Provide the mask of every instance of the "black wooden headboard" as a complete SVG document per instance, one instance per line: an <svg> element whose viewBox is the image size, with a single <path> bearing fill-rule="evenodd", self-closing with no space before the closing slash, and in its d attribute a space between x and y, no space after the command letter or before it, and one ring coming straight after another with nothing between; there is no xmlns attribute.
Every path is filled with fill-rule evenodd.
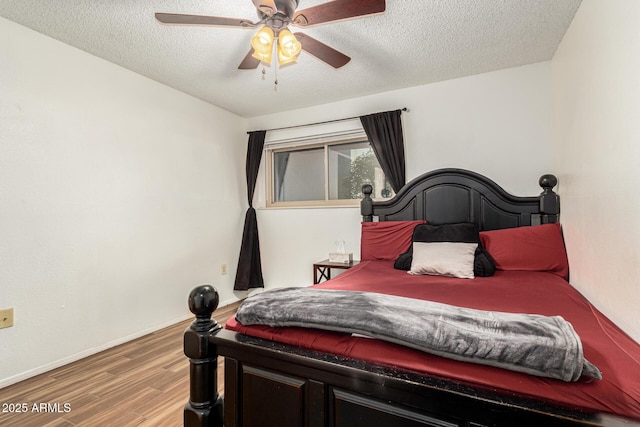
<svg viewBox="0 0 640 427"><path fill-rule="evenodd" d="M476 223L481 231L557 222L560 210L559 197L552 189L557 183L557 178L553 175L543 175L539 180L539 184L544 190L539 196L529 197L520 197L511 195L489 178L468 170L447 168L425 173L405 185L394 198L386 201L375 201L371 200L372 188L369 184L363 186L364 197L361 203L361 212L364 222L371 222L376 215L379 221L391 221L423 219L432 224L471 222Z"/></svg>

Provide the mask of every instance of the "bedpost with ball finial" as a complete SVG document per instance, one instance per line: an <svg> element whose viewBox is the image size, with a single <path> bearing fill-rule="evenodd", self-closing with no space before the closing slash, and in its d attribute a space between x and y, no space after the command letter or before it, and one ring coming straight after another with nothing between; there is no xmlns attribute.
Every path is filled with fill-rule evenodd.
<svg viewBox="0 0 640 427"><path fill-rule="evenodd" d="M190 366L190 398L184 409L184 427L202 427L206 426L223 427L223 405L222 400L217 391L217 357L216 348L209 343L209 337L222 328L211 316L219 304L219 296L216 289L209 285L200 285L192 290L188 298L189 309L197 317L185 331L184 336L184 353L189 358Z"/></svg>
<svg viewBox="0 0 640 427"><path fill-rule="evenodd" d="M363 222L373 222L373 204L372 206L373 201L371 197L373 190L372 185L368 184L364 184L362 187L362 192L364 196L361 202L361 213Z"/></svg>
<svg viewBox="0 0 640 427"><path fill-rule="evenodd" d="M545 174L540 177L539 184L543 189L543 191L540 195L540 204L541 222L542 224L555 223L559 222L560 204L559 196L552 189L557 185L558 181L557 176L550 174Z"/></svg>

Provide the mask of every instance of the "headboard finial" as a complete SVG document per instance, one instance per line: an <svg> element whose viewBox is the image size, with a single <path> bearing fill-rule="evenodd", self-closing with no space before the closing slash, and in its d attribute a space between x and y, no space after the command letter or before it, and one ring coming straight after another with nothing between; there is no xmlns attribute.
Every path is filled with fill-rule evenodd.
<svg viewBox="0 0 640 427"><path fill-rule="evenodd" d="M560 212L560 205L559 196L552 189L557 185L558 181L557 176L550 174L545 174L540 177L539 184L543 189L543 191L540 195L540 210L542 223L555 223L559 220L558 216Z"/></svg>
<svg viewBox="0 0 640 427"><path fill-rule="evenodd" d="M372 191L373 193L373 188L371 184L364 184L362 187L362 192L364 196L361 202L361 213L364 222L373 222L373 201L371 197Z"/></svg>
<svg viewBox="0 0 640 427"><path fill-rule="evenodd" d="M557 186L558 181L557 177L555 175L551 174L545 174L540 177L539 181L539 185L543 188L545 194L546 193L552 192L553 187Z"/></svg>

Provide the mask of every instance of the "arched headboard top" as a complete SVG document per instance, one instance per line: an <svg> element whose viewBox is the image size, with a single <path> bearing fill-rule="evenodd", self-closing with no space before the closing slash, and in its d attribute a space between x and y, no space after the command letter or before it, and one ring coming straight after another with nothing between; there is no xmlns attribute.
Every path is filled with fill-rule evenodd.
<svg viewBox="0 0 640 427"><path fill-rule="evenodd" d="M370 185L363 186L364 197L361 203L361 213L365 222L373 221L375 216L380 221L390 221L422 219L432 224L471 222L477 224L480 230L489 230L557 222L560 208L558 195L552 189L557 183L557 178L551 174L540 176L539 183L544 191L538 196L523 197L510 194L492 180L478 173L462 169L448 168L428 172L416 178L404 186L392 199L384 201L373 201L371 197L372 189Z"/></svg>

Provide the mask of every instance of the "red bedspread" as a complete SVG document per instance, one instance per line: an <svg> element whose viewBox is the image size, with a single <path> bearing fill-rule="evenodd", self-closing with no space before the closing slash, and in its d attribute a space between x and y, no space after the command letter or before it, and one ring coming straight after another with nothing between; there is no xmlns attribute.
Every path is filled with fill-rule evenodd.
<svg viewBox="0 0 640 427"><path fill-rule="evenodd" d="M431 300L454 305L486 310L562 316L571 323L583 342L584 356L602 371L603 379L599 381L582 379L575 383L570 383L523 374L497 368L451 360L378 340L351 336L347 334L298 328L273 328L261 326L246 327L231 318L225 327L240 333L375 363L394 366L419 372L454 378L468 383L479 384L487 387L545 399L566 406L587 408L640 419L640 346L591 305L567 282L555 274L539 272L497 271L493 277L468 279L428 276L414 276L393 268L393 261L365 261L335 278L315 287L328 289L359 290Z"/></svg>

